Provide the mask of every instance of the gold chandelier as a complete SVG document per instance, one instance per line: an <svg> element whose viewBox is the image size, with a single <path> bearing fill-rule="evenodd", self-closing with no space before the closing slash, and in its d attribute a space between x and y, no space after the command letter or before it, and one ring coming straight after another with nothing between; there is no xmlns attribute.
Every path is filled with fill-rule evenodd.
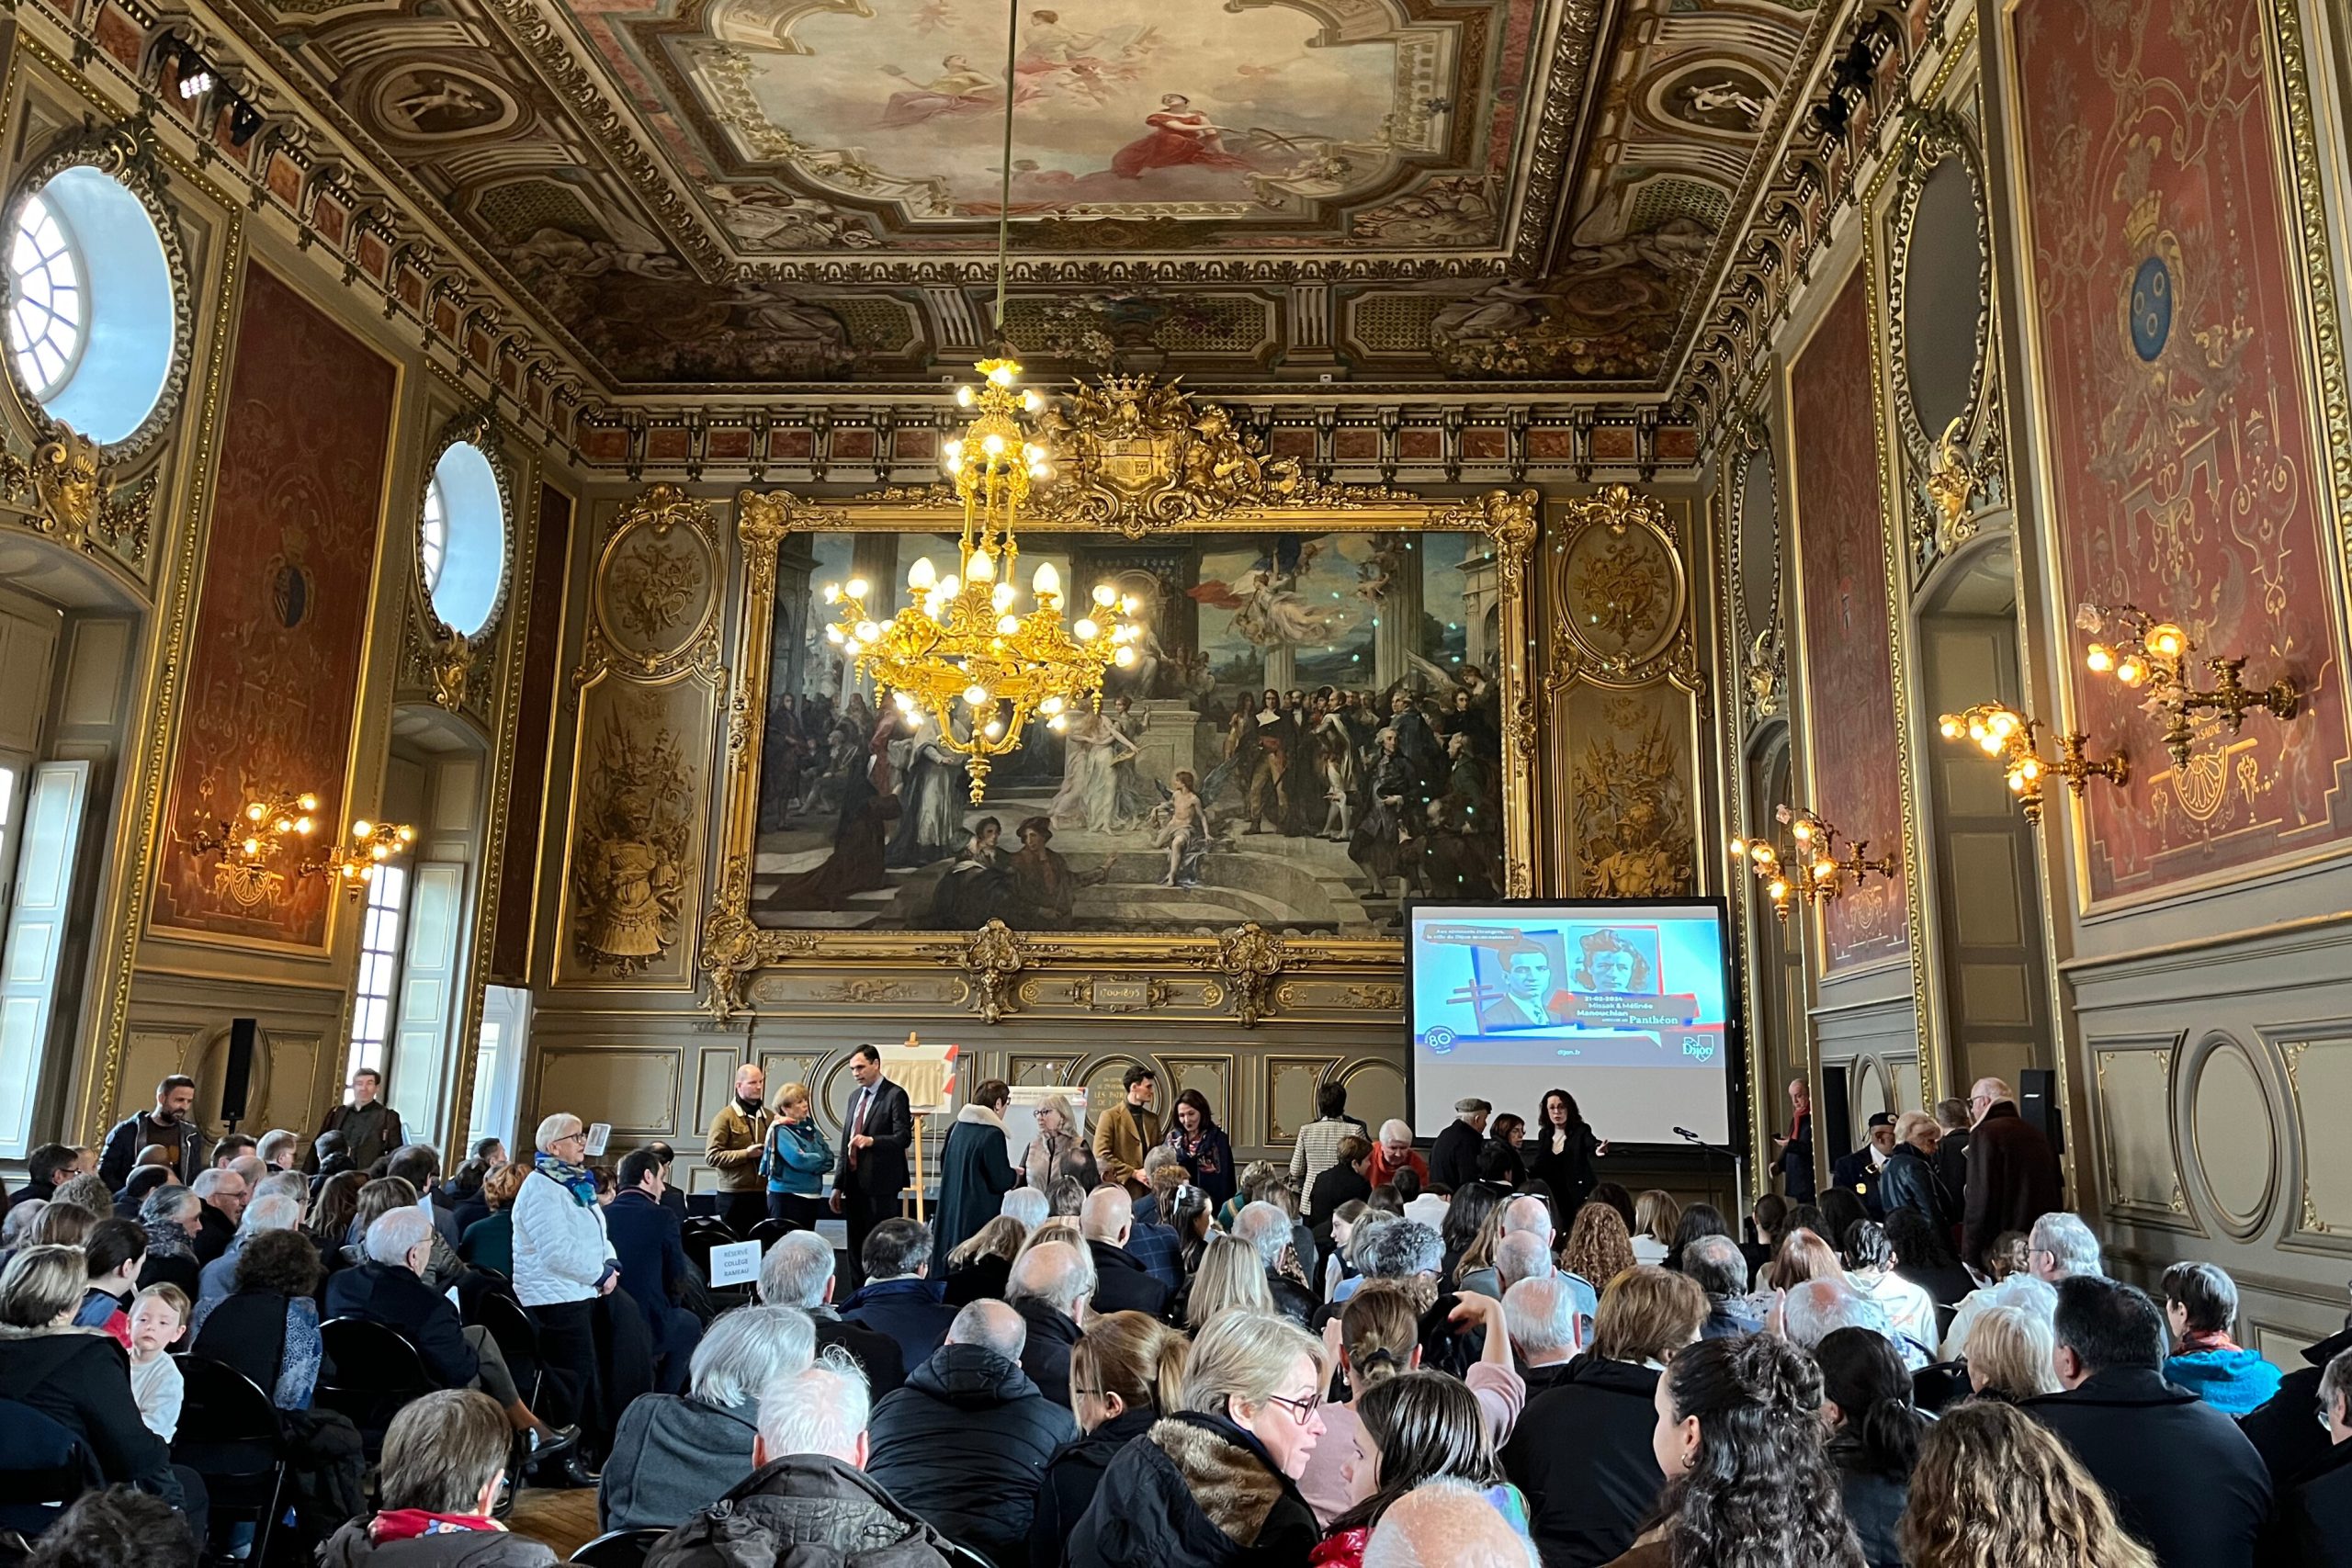
<svg viewBox="0 0 2352 1568"><path fill-rule="evenodd" d="M1136 604L1106 582L1091 590L1092 611L1066 624L1060 576L1050 562L1038 565L1029 583L1035 608L1019 610L1017 524L1033 485L1051 479L1049 454L1023 422L1045 409L1037 392L1015 390L1021 367L1006 347L977 363L980 385L957 389L958 406L975 411L961 437L944 446L941 464L964 505L956 570L943 576L928 556L916 560L906 574L909 603L884 620L868 605L873 585L861 578L824 587L824 598L838 613L826 636L853 660L856 672L889 694L908 724L935 726L935 741L967 759L970 801L982 802L992 761L1018 748L1033 718L1059 732L1081 703L1099 712L1105 671L1134 663L1139 629L1124 619ZM1001 335L1007 284L1012 106L1018 4L1009 15L995 321Z"/></svg>
<svg viewBox="0 0 2352 1568"><path fill-rule="evenodd" d="M289 874L277 869L277 859L289 844L305 846L291 876L328 875L356 898L379 865L409 848L415 831L407 825L355 820L350 843L333 846L322 858L312 859L307 850L320 803L315 794L305 794L248 801L236 818L199 824L189 841L196 855L215 854L214 890L246 909L284 899L289 884Z"/></svg>
<svg viewBox="0 0 2352 1568"><path fill-rule="evenodd" d="M1875 859L1866 858L1868 840L1849 840L1849 853L1842 861L1836 852L1841 831L1808 808L1783 804L1776 809L1776 820L1789 827L1794 848L1784 852L1765 837L1731 839L1729 848L1734 860L1745 863L1770 901L1777 918L1786 923L1793 900L1809 908L1838 897L1848 882L1859 892L1872 874L1893 881L1899 864L1892 853Z"/></svg>

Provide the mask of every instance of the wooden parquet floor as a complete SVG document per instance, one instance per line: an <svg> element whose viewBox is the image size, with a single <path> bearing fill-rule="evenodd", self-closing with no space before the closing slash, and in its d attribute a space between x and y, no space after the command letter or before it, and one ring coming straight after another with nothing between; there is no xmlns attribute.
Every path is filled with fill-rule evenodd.
<svg viewBox="0 0 2352 1568"><path fill-rule="evenodd" d="M545 1543L561 1559L568 1559L573 1551L597 1535L597 1494L594 1488L557 1489L526 1488L518 1495L507 1524L514 1533Z"/></svg>

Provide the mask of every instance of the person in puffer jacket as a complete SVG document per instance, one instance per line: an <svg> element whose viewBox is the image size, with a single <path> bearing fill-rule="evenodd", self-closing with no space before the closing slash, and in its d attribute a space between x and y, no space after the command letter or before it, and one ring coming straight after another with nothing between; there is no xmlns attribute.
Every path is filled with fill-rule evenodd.
<svg viewBox="0 0 2352 1568"><path fill-rule="evenodd" d="M760 1425L750 1453L753 1472L718 1501L654 1543L644 1568L797 1568L804 1563L842 1564L842 1568L947 1568L946 1541L863 1471L869 1453L869 1392L864 1375L845 1355L836 1353L773 1384L761 1404Z"/></svg>
<svg viewBox="0 0 2352 1568"><path fill-rule="evenodd" d="M2182 1262L2166 1269L2162 1282L2165 1314L2174 1346L2164 1365L2165 1380L2197 1393L2200 1399L2235 1419L2267 1403L2278 1390L2283 1373L2257 1351L2239 1347L2229 1335L2239 1311L2236 1286L2225 1271L2210 1262Z"/></svg>
<svg viewBox="0 0 2352 1568"><path fill-rule="evenodd" d="M502 1488L514 1435L503 1408L488 1395L470 1390L440 1390L426 1394L400 1411L387 1432L379 1472L381 1509L372 1517L349 1520L319 1549L319 1568L548 1568L557 1559L548 1546L511 1534L491 1516Z"/></svg>
<svg viewBox="0 0 2352 1568"><path fill-rule="evenodd" d="M1020 1364L1027 1330L1021 1316L1001 1302L981 1300L959 1311L942 1347L874 1408L867 1473L899 1502L951 1540L984 1553L1000 1568L1029 1568L1028 1542L1036 1498L1047 1461L1058 1447L1080 1435L1069 1409L1046 1398Z"/></svg>

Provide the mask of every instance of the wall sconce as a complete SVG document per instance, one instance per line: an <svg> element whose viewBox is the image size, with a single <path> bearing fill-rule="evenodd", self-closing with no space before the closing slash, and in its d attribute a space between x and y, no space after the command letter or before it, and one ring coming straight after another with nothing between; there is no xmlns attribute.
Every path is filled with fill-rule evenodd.
<svg viewBox="0 0 2352 1568"><path fill-rule="evenodd" d="M2078 799L2083 795L2090 777L2102 777L2120 786L2129 782L2129 756L2120 751L2101 761L2089 761L2085 754L2086 735L2080 732L2059 734L2060 754L2055 760L2041 756L2036 739L2042 727L2039 722L1999 703L1978 704L1957 715L1946 714L1939 719L1939 730L1947 740L1969 739L2003 764L2008 787L2016 795L2027 822L2038 824L2041 818L2042 789L2047 778L2053 774L2064 780Z"/></svg>
<svg viewBox="0 0 2352 1568"><path fill-rule="evenodd" d="M247 909L284 899L289 878L277 868L277 859L288 844L307 840L315 830L319 801L314 794L249 801L237 817L198 826L189 841L196 855L215 854L214 890ZM323 859L302 858L296 866L294 876L326 874L339 880L355 898L379 865L406 849L415 836L409 825L353 823L351 844L333 847Z"/></svg>
<svg viewBox="0 0 2352 1568"><path fill-rule="evenodd" d="M2120 635L2115 642L2092 641L2085 656L2087 669L2145 694L2144 708L2163 719L2165 746L2177 769L2187 768L2195 737L2191 715L2211 714L2225 721L2232 734L2238 733L2248 712L2265 710L2282 720L2294 718L2299 711L2301 693L2297 683L2283 674L2264 690L2249 689L2242 681L2245 658L2208 657L2203 662L2218 682L2211 691L2199 691L2188 683L2183 671L2196 647L2177 623L2155 620L2133 605L2104 606L2080 604L2075 624L2086 632L2099 634L2112 622Z"/></svg>
<svg viewBox="0 0 2352 1568"><path fill-rule="evenodd" d="M1892 853L1874 860L1866 857L1867 840L1851 840L1849 856L1840 861L1835 849L1841 836L1838 829L1808 809L1783 805L1777 808L1776 819L1789 827L1792 846L1784 852L1765 838L1730 840L1729 849L1734 860L1744 861L1772 903L1776 916L1785 923L1792 899L1808 907L1838 897L1849 882L1859 891L1872 874L1893 881L1899 864Z"/></svg>

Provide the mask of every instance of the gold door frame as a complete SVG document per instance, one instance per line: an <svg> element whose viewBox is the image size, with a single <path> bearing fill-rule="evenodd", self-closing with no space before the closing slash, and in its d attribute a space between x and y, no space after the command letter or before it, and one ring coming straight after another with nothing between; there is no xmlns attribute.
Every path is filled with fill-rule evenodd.
<svg viewBox="0 0 2352 1568"><path fill-rule="evenodd" d="M759 927L750 907L779 548L791 534L956 532L962 504L945 485L830 502L809 501L786 490L741 491L736 516L743 565L734 679L727 707L724 795L715 892L701 929L697 966L707 978L707 1007L721 1021L749 1010L745 987L755 971L793 962L841 967L946 964L965 972L974 1011L990 1024L1016 1009L1023 975L1046 965L1090 971L1114 964L1223 976L1238 1021L1250 1027L1279 1007L1279 978L1303 969L1396 973L1402 964L1401 938L1300 937L1251 923L1198 935L1015 931L996 920L974 932L843 932ZM1498 491L1437 501L1386 488L1329 485L1304 479L1295 460L1266 457L1216 405L1193 404L1176 387L1136 377L1083 387L1053 417L1052 438L1068 478L1043 497L1027 526L1043 533L1169 540L1204 533L1460 533L1482 535L1495 552L1500 621L1496 656L1504 815L1503 897L1529 897L1533 889L1536 716L1528 667L1532 653L1530 565L1541 514L1537 492Z"/></svg>

